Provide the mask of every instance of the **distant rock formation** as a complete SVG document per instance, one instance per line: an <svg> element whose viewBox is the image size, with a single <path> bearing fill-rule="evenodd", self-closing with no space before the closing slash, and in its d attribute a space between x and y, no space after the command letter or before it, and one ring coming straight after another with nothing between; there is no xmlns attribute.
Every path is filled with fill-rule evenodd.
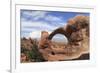
<svg viewBox="0 0 100 73"><path fill-rule="evenodd" d="M46 31L42 31L41 34L41 38L39 42L38 47L39 48L43 49L49 47L50 45L50 40L48 40L49 33Z"/></svg>
<svg viewBox="0 0 100 73"><path fill-rule="evenodd" d="M21 48L29 50L32 50L32 47L34 42L31 38L27 39L26 38L22 38L21 41Z"/></svg>

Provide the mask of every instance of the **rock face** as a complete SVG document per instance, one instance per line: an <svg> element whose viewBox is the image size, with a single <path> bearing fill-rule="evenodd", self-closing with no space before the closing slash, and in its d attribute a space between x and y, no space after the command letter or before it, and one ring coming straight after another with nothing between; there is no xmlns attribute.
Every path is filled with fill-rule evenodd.
<svg viewBox="0 0 100 73"><path fill-rule="evenodd" d="M34 42L31 38L29 39L24 38L22 39L21 40L21 48L27 49L28 50L32 50L32 47Z"/></svg>
<svg viewBox="0 0 100 73"><path fill-rule="evenodd" d="M79 57L83 54L85 54L89 53L89 17L87 16L77 15L79 16L75 16L74 18L68 20L66 27L62 28L62 27L56 29L50 34L49 35L47 31L45 31L41 32L41 40L39 42L38 48L40 53L41 53L45 60L50 61L56 61L65 60L69 60L74 59ZM63 45L63 44L52 41L53 36L57 34L61 34L65 36L68 40L68 44L67 45Z"/></svg>
<svg viewBox="0 0 100 73"><path fill-rule="evenodd" d="M49 33L45 31L42 31L41 34L41 38L39 42L38 48L43 49L50 46L50 40L48 40Z"/></svg>
<svg viewBox="0 0 100 73"><path fill-rule="evenodd" d="M35 39L27 38L29 39L23 38L21 40L21 50L20 54L21 52L20 59L20 60L22 63L27 62L40 62L45 61L38 49L38 41Z"/></svg>

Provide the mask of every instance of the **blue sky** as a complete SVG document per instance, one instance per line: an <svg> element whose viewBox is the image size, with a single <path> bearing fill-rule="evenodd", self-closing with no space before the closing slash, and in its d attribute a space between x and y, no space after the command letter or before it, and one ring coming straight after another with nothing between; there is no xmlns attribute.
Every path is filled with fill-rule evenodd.
<svg viewBox="0 0 100 73"><path fill-rule="evenodd" d="M43 11L29 10L23 10L23 8L20 12L21 16L20 15L21 21L21 37L25 37L29 38L27 37L36 38L40 38L41 35L41 31L48 31L50 33L55 29L59 27L64 27L67 23L68 19L72 18L77 15L82 15L89 16L89 13L83 13L79 12L81 13L77 12L65 12L51 11Z"/></svg>

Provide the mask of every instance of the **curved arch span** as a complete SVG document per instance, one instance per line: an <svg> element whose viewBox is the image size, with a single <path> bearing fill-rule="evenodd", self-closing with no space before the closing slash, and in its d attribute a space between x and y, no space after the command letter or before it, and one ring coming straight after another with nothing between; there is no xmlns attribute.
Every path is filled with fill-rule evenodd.
<svg viewBox="0 0 100 73"><path fill-rule="evenodd" d="M51 40L56 34L60 34L64 35L69 41L69 36L65 30L64 31L63 27L61 27L55 30L49 35L48 39Z"/></svg>

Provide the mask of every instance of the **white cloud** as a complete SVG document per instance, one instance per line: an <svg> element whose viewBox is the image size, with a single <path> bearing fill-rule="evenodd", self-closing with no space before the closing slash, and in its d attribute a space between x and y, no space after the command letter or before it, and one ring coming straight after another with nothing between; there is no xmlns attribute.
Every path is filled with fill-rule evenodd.
<svg viewBox="0 0 100 73"><path fill-rule="evenodd" d="M44 18L46 16L47 12L43 11L24 11L23 14L29 16L33 17L34 20L39 20L37 19Z"/></svg>
<svg viewBox="0 0 100 73"><path fill-rule="evenodd" d="M32 31L34 32L30 32L28 37L35 38L41 38L41 31ZM52 32L48 31L46 31L50 34Z"/></svg>
<svg viewBox="0 0 100 73"><path fill-rule="evenodd" d="M57 28L62 26L65 25L65 24L62 19L62 17L52 16L54 15L49 14L49 12L43 11L24 11L23 14L26 15L27 15L26 17L22 17L21 20L21 24L22 34L20 35L24 36L23 33L26 33L22 31L28 31L30 32L25 34L29 35L26 37L37 38L35 37L40 37L41 33L41 31L46 31L50 32ZM32 19L32 21L30 21L31 19L28 21L25 19L27 17L28 16L28 17L32 17L33 20L34 19L34 22ZM44 19L40 21L37 19L40 19L40 18ZM48 23L51 22L53 23Z"/></svg>
<svg viewBox="0 0 100 73"><path fill-rule="evenodd" d="M53 30L53 28L55 27L49 24L50 23L42 22L41 20L40 22L38 21L38 22L29 22L29 21L23 21L21 24L22 25L21 27L22 27L22 30L35 30L35 27L41 28L39 29L38 30ZM31 29L27 27L31 27L31 28L33 27L33 29ZM36 30L37 30L37 29Z"/></svg>
<svg viewBox="0 0 100 73"><path fill-rule="evenodd" d="M23 37L23 31L29 31L30 32L26 34L30 36L27 37L33 37L34 35L34 38L39 37L40 37L41 30L42 31L47 31L51 32L57 28L61 26L62 25L58 25L61 24L66 24L64 23L59 23L57 26L52 26L53 24L50 25L50 24L43 21L33 22L27 21L23 21L21 24L21 28L22 34L21 34ZM25 33L26 32L24 32L24 33ZM32 33L33 33L33 34L32 35Z"/></svg>
<svg viewBox="0 0 100 73"><path fill-rule="evenodd" d="M40 38L41 36L41 32L39 31L33 31L35 32L30 32L28 37L35 38Z"/></svg>
<svg viewBox="0 0 100 73"><path fill-rule="evenodd" d="M45 22L34 22L24 21L20 24L23 25L21 27L22 35L21 33L22 37L24 34L22 34L26 32L22 32L25 31L31 31L28 33L26 33L28 36L29 37L33 37L34 35L34 38L39 37L40 37L41 30L42 31L46 31L50 32L50 30L55 30L53 29L58 27L50 26L51 25ZM32 28L27 28L30 27ZM36 29L36 27L37 27L37 28ZM25 37L26 37L26 36L25 35Z"/></svg>
<svg viewBox="0 0 100 73"><path fill-rule="evenodd" d="M57 16L50 15L50 12L42 11L24 11L23 14L29 17L34 17L31 19L35 20L39 20L41 18L47 21L54 21L61 22L62 21L62 17L61 16L57 17ZM23 20L24 20L24 19L23 18Z"/></svg>
<svg viewBox="0 0 100 73"><path fill-rule="evenodd" d="M62 21L62 17L58 17L50 15L47 15L45 18L45 20L49 21L53 21L60 22Z"/></svg>

